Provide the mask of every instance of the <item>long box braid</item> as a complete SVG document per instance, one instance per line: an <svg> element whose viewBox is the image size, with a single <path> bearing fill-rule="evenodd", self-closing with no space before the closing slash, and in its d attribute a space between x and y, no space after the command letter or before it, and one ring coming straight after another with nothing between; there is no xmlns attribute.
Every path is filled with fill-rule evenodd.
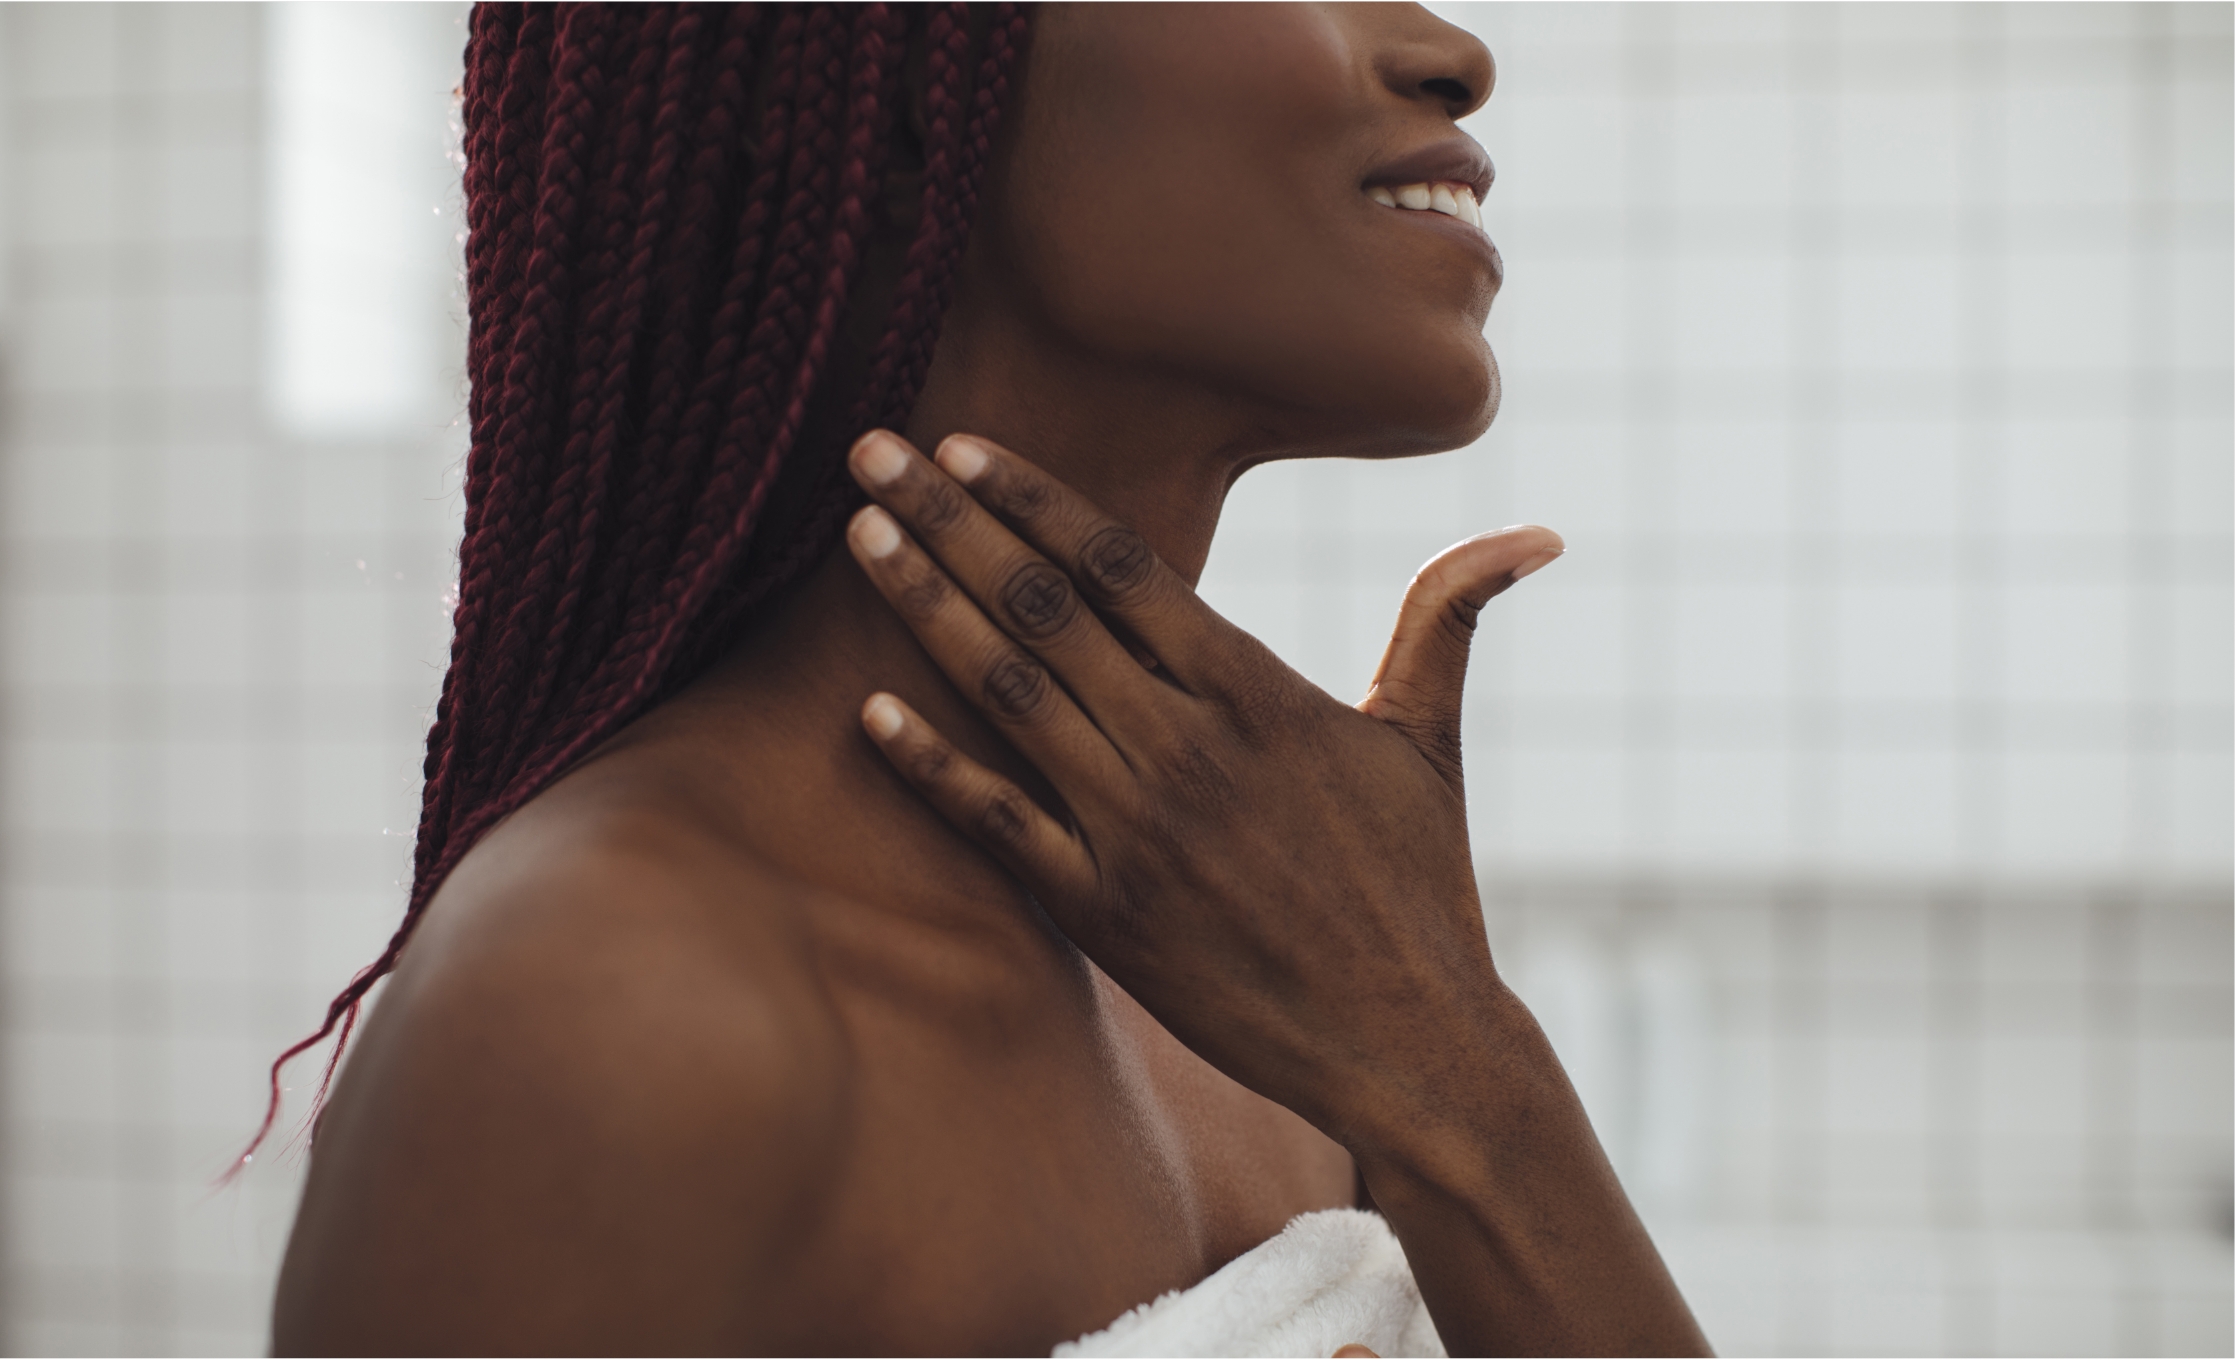
<svg viewBox="0 0 2236 1360"><path fill-rule="evenodd" d="M384 950L332 1000L320 1027L274 1062L265 1120L233 1170L247 1164L278 1118L285 1063L332 1036L317 1099L322 1102L368 991L393 968L437 888L477 839L618 729L702 669L772 595L827 555L858 498L838 471L841 439L873 426L903 424L927 371L1028 26L1020 5L480 4L473 10L463 86L471 439L452 655L428 737L413 884L401 923ZM883 241L902 253L899 282L863 331L864 254ZM886 177L898 154L922 170L912 214L892 212Z"/></svg>

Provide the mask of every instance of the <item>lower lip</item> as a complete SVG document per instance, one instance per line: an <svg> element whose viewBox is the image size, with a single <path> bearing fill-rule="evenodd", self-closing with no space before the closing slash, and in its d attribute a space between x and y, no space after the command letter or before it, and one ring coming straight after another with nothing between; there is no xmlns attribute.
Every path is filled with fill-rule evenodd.
<svg viewBox="0 0 2236 1360"><path fill-rule="evenodd" d="M1495 281L1502 278L1503 270L1502 260L1496 248L1484 230L1448 215L1431 210L1414 210L1384 207L1377 204L1375 210L1414 220L1428 229L1435 230L1472 249L1489 268Z"/></svg>

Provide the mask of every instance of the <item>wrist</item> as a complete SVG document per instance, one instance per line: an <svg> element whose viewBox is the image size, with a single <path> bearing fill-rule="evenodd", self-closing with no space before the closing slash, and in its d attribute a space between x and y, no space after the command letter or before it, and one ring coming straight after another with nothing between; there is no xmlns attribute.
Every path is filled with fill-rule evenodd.
<svg viewBox="0 0 2236 1360"><path fill-rule="evenodd" d="M1516 1157L1533 1162L1556 1149L1572 1153L1580 1139L1596 1151L1596 1137L1557 1056L1528 1007L1501 982L1465 1022L1446 1031L1424 1062L1407 1065L1402 1074L1385 1071L1336 1137L1352 1154L1378 1203L1423 1196L1440 1201L1473 1199L1494 1189L1494 1161L1510 1170Z"/></svg>

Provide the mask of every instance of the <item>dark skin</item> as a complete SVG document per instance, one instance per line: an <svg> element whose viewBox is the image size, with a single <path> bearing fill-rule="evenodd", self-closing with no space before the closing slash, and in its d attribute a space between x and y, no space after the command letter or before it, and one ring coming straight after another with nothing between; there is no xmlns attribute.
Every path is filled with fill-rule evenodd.
<svg viewBox="0 0 2236 1360"><path fill-rule="evenodd" d="M278 1351L1043 1353L1233 1259L1303 1212L1354 1203L1362 1180L1397 1231L1452 1352L1694 1353L1706 1349L1532 1019L1500 982L1484 941L1458 784L1457 705L1473 609L1559 551L1548 530L1507 530L1452 549L1415 581L1374 691L1355 709L1314 689L1193 596L1225 491L1248 466L1280 456L1403 456L1467 443L1496 411L1497 373L1480 332L1499 280L1495 251L1462 221L1379 205L1369 187L1469 175L1453 122L1490 93L1490 57L1472 38L1409 6L1048 7L927 386L906 431L858 444L850 465L876 498L836 556L730 657L499 826L450 877L362 1033L323 1122L275 1313Z"/></svg>

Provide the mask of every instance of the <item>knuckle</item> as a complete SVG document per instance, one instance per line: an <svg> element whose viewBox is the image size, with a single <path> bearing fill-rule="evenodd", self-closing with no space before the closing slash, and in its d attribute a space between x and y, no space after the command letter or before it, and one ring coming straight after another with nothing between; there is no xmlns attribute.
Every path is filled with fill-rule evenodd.
<svg viewBox="0 0 2236 1360"><path fill-rule="evenodd" d="M1131 879L1123 879L1108 886L1103 896L1098 924L1109 941L1136 947L1147 944L1153 935L1151 915L1146 894Z"/></svg>
<svg viewBox="0 0 2236 1360"><path fill-rule="evenodd" d="M953 758L951 750L946 746L938 744L927 744L910 755L909 770L914 779L923 784L934 784L942 781L951 767Z"/></svg>
<svg viewBox="0 0 2236 1360"><path fill-rule="evenodd" d="M1046 671L1036 662L1020 654L1010 653L1000 660L987 674L981 686L987 707L1013 721L1025 721L1046 706L1050 691L1050 686Z"/></svg>
<svg viewBox="0 0 2236 1360"><path fill-rule="evenodd" d="M1010 620L1023 635L1038 639L1053 635L1070 622L1075 612L1076 597L1069 582L1062 573L1046 562L1029 561L1014 572L998 593L1001 603Z"/></svg>
<svg viewBox="0 0 2236 1360"><path fill-rule="evenodd" d="M1038 519L1048 508L1054 499L1050 490L1036 479L1014 476L1005 478L997 493L999 510L1012 519L1027 521Z"/></svg>
<svg viewBox="0 0 2236 1360"><path fill-rule="evenodd" d="M918 621L929 619L948 601L952 586L943 573L925 564L919 564L918 569L912 572L900 584L894 598L895 607L907 618Z"/></svg>
<svg viewBox="0 0 2236 1360"><path fill-rule="evenodd" d="M1279 675L1259 665L1239 665L1218 676L1217 689L1222 708L1235 731L1249 743L1256 744L1268 735L1288 727L1292 720L1293 701L1288 687L1281 683Z"/></svg>
<svg viewBox="0 0 2236 1360"><path fill-rule="evenodd" d="M923 532L935 534L953 527L965 514L965 496L950 483L939 479L927 477L922 480L913 516L916 527Z"/></svg>
<svg viewBox="0 0 2236 1360"><path fill-rule="evenodd" d="M1136 532L1123 526L1112 525L1103 529L1090 538L1081 553L1081 576L1106 598L1117 600L1140 589L1149 579L1154 555L1145 540Z"/></svg>
<svg viewBox="0 0 2236 1360"><path fill-rule="evenodd" d="M1028 820L1021 794L1005 789L993 793L984 804L978 819L978 830L988 842L1010 847L1020 846L1026 839Z"/></svg>
<svg viewBox="0 0 2236 1360"><path fill-rule="evenodd" d="M1236 786L1233 775L1224 761L1201 740L1184 736L1175 739L1164 753L1163 763L1167 780L1178 795L1199 809L1222 806L1233 798Z"/></svg>

